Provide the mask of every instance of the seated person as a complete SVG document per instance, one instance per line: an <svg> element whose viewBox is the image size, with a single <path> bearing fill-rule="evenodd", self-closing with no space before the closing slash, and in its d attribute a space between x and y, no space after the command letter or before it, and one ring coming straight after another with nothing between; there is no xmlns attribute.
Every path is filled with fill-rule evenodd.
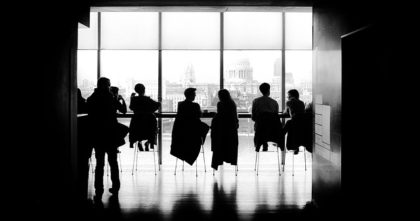
<svg viewBox="0 0 420 221"><path fill-rule="evenodd" d="M123 114L126 114L127 110L126 104L125 101L121 95L119 95L119 88L111 85L110 90L113 96L115 105L117 110L118 111Z"/></svg>
<svg viewBox="0 0 420 221"><path fill-rule="evenodd" d="M157 142L157 121L154 112L158 110L161 104L155 101L149 97L145 95L145 86L139 83L135 85L135 93L132 93L129 107L134 113L130 123L130 130L129 135L130 147L133 147L134 142L138 142L138 147L140 151L143 151L142 141L146 139L145 149L149 152L149 144L152 149ZM136 92L138 95L136 96Z"/></svg>
<svg viewBox="0 0 420 221"><path fill-rule="evenodd" d="M279 107L277 101L269 97L270 93L270 85L267 83L263 83L259 86L262 96L258 98L254 99L252 106L252 114L251 118L255 123L254 128L255 130L254 143L257 153L260 149L260 146L263 145L263 151L267 151L268 147L267 141L275 142L283 151L283 137L281 131L281 124L279 116Z"/></svg>
<svg viewBox="0 0 420 221"><path fill-rule="evenodd" d="M232 99L228 90L223 89L218 92L219 101L217 104L217 114L213 117L211 125L211 149L213 153L211 165L213 169L217 170L219 165L223 165L223 162L229 163L233 165L237 165L238 147L238 126L239 128L238 120L236 104Z"/></svg>
<svg viewBox="0 0 420 221"><path fill-rule="evenodd" d="M205 140L206 135L209 130L209 126L200 120L201 114L200 104L193 102L196 96L196 88L187 88L184 92L185 100L178 103L178 108L172 132L171 155L172 155L192 165L195 161L199 154L201 147Z"/></svg>
<svg viewBox="0 0 420 221"><path fill-rule="evenodd" d="M279 116L285 118L292 118L288 120L283 128L283 134L288 134L286 145L288 150L294 150L296 155L299 151L299 147L303 145L304 141L302 134L303 133L304 121L305 105L303 101L299 100L299 93L296 89L292 89L288 91L288 100L286 103L286 107L284 112Z"/></svg>

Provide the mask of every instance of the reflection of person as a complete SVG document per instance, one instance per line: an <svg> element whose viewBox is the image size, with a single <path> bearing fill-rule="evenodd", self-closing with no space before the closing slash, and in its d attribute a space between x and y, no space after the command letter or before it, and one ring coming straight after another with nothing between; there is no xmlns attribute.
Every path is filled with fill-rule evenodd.
<svg viewBox="0 0 420 221"><path fill-rule="evenodd" d="M129 107L134 113L130 123L130 130L129 135L130 147L133 147L134 142L138 142L138 146L141 151L143 151L142 144L140 143L144 140L147 140L146 145L146 151L148 151L149 145L153 150L155 143L156 145L157 121L154 112L160 107L160 103L155 101L149 97L145 95L145 89L144 85L139 83L135 85L135 91L138 95L137 97L134 92L131 96L130 106Z"/></svg>
<svg viewBox="0 0 420 221"><path fill-rule="evenodd" d="M120 113L125 114L126 114L127 110L127 107L125 101L121 95L119 95L119 88L114 86L111 86L110 89L110 91L113 95L114 100L116 108Z"/></svg>
<svg viewBox="0 0 420 221"><path fill-rule="evenodd" d="M237 165L238 143L238 126L239 128L236 106L235 102L232 99L228 90L223 89L218 92L218 96L220 101L217 104L217 112L212 121L211 128L211 148L213 152L212 163L212 168L217 169L219 165L223 165L223 162L231 163L233 165Z"/></svg>
<svg viewBox="0 0 420 221"><path fill-rule="evenodd" d="M278 117L279 107L278 103L274 99L270 98L270 85L267 83L262 83L259 87L262 94L262 96L253 100L252 107L252 113L251 117L255 124L254 126L255 130L254 142L256 151L259 151L261 145L263 145L263 151L267 151L268 147L267 141L271 141L276 142L278 145L282 146L278 138L274 138L276 131L279 130L279 125L281 130L280 122Z"/></svg>
<svg viewBox="0 0 420 221"><path fill-rule="evenodd" d="M200 120L201 114L200 104L193 102L196 96L196 88L187 88L184 92L186 99L178 103L178 108L172 132L171 154L176 157L180 159L185 161L191 165L194 163L200 151L201 146L204 141L209 129L209 126Z"/></svg>
<svg viewBox="0 0 420 221"><path fill-rule="evenodd" d="M283 128L283 132L284 134L288 133L287 144L286 143L288 150L294 150L296 155L299 151L299 147L303 140L303 137L298 136L305 126L304 121L305 105L303 101L299 100L299 93L296 89L292 89L288 91L288 100L286 103L286 107L284 111L279 117L290 118L292 119L288 120ZM292 130L295 133L291 133Z"/></svg>
<svg viewBox="0 0 420 221"><path fill-rule="evenodd" d="M88 112L92 133L92 143L95 150L96 163L95 176L95 199L97 200L101 199L103 192L103 178L104 170L105 152L108 156L108 161L110 166L112 186L113 187L108 190L113 194L117 195L120 187L119 172L117 158L118 145L116 137L118 125L118 122L116 116L116 107L113 96L110 91L110 79L102 77L98 79L97 87L92 95L87 100Z"/></svg>

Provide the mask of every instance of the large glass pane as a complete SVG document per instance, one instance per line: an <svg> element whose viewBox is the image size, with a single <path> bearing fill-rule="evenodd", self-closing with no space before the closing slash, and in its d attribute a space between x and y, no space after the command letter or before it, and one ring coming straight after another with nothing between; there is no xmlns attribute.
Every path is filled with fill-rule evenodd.
<svg viewBox="0 0 420 221"><path fill-rule="evenodd" d="M90 14L90 24L89 28L82 25L83 28L79 28L78 31L78 49L97 49L98 47L98 13L94 12L93 12L91 13Z"/></svg>
<svg viewBox="0 0 420 221"><path fill-rule="evenodd" d="M279 12L226 12L224 15L224 45L225 49L282 49L282 14Z"/></svg>
<svg viewBox="0 0 420 221"><path fill-rule="evenodd" d="M280 51L269 51L225 51L224 56L224 88L228 89L230 92L237 105L238 112L250 112L253 99L254 99L262 95L259 89L259 85L264 82L271 84L271 97L279 102L279 107L281 107L281 69L282 55Z"/></svg>
<svg viewBox="0 0 420 221"><path fill-rule="evenodd" d="M101 14L101 49L158 49L158 12L106 12Z"/></svg>
<svg viewBox="0 0 420 221"><path fill-rule="evenodd" d="M125 100L128 107L131 93L134 93L134 86L138 83L144 84L146 91L146 96L149 96L155 100L157 100L158 90L158 52L154 50L103 50L101 53L101 76L108 77L111 81L111 85L119 87L119 92Z"/></svg>
<svg viewBox="0 0 420 221"><path fill-rule="evenodd" d="M312 49L312 13L308 12L295 12L291 13L285 13L285 19L286 49Z"/></svg>
<svg viewBox="0 0 420 221"><path fill-rule="evenodd" d="M78 87L81 91L82 95L85 99L92 94L97 82L97 51L95 50L78 50L77 53L77 85Z"/></svg>
<svg viewBox="0 0 420 221"><path fill-rule="evenodd" d="M162 49L220 49L220 14L215 12L166 12L162 14Z"/></svg>
<svg viewBox="0 0 420 221"><path fill-rule="evenodd" d="M185 100L184 90L189 87L197 88L195 102L199 103L202 109L203 110L216 111L216 102L217 92L220 88L219 80L220 78L220 51L184 51L179 50L175 51L162 51L162 76L163 80L162 91L163 97L162 110L168 112L176 112L178 102Z"/></svg>
<svg viewBox="0 0 420 221"><path fill-rule="evenodd" d="M286 71L285 82L286 92L291 89L297 89L300 95L300 99L306 103L311 102L312 100L312 50L302 50L296 51L290 50L292 51L286 51L286 65L285 67Z"/></svg>

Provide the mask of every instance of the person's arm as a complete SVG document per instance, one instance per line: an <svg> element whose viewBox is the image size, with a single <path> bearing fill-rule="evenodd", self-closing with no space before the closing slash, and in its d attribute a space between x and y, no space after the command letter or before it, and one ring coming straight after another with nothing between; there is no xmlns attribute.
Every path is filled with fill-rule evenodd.
<svg viewBox="0 0 420 221"><path fill-rule="evenodd" d="M201 108L199 104L197 102L196 105L196 113L195 113L197 118L201 118L202 114Z"/></svg>
<svg viewBox="0 0 420 221"><path fill-rule="evenodd" d="M161 105L161 103L153 100L154 99L151 99L152 103L153 108L152 106L152 112L154 112L158 110Z"/></svg>
<svg viewBox="0 0 420 221"><path fill-rule="evenodd" d="M280 113L279 116L281 118L290 118L291 114L290 116L290 105L289 101L287 102L286 103L286 107L281 115Z"/></svg>
<svg viewBox="0 0 420 221"><path fill-rule="evenodd" d="M128 113L127 112L127 107L124 99L120 96L119 95L119 99L120 101L117 102L120 104L120 108L119 111L124 114ZM121 103L120 102L121 100Z"/></svg>
<svg viewBox="0 0 420 221"><path fill-rule="evenodd" d="M256 121L256 113L257 115L256 110L255 99L252 104L251 117L252 120L255 121Z"/></svg>
<svg viewBox="0 0 420 221"><path fill-rule="evenodd" d="M135 103L134 99L135 97L135 93L132 93L130 97L130 102L129 106L130 110L135 111L135 104L133 103Z"/></svg>

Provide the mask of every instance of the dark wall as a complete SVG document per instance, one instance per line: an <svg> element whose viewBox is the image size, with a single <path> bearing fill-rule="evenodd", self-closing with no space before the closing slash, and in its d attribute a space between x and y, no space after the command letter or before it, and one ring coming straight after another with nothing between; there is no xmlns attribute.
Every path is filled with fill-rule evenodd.
<svg viewBox="0 0 420 221"><path fill-rule="evenodd" d="M409 12L395 11L399 4L388 5L378 2L367 4L355 1L337 4L330 1L316 1L314 5L314 96L322 95L323 103L331 106L331 140L330 161L321 155L329 156L323 150L321 154L314 154L313 169L313 200L326 214L353 217L373 217L393 215L405 216L398 202L404 202L402 195L404 179L399 175L406 174L402 168L397 165L407 164L407 160L398 156L399 151L407 150L409 133L408 129L409 123L391 113L410 102L408 97L414 94L409 86L410 76L410 59L405 51L415 44L414 40L408 36L413 27L409 24L413 21L406 16ZM332 156L341 159L341 163L335 162Z"/></svg>
<svg viewBox="0 0 420 221"><path fill-rule="evenodd" d="M83 12L90 12L86 4L74 1L49 2L45 1L34 4L22 4L9 21L11 27L8 30L12 37L7 41L8 53L10 59L7 65L7 78L4 85L10 99L6 102L11 114L6 119L9 130L7 136L12 143L9 148L13 153L10 158L14 173L11 179L14 196L10 204L16 208L13 217L19 218L24 216L50 218L60 214L67 214L71 217L71 212L77 199L75 189L77 179L76 166L77 154L75 137L76 127L76 99L75 50L77 46L77 23Z"/></svg>

